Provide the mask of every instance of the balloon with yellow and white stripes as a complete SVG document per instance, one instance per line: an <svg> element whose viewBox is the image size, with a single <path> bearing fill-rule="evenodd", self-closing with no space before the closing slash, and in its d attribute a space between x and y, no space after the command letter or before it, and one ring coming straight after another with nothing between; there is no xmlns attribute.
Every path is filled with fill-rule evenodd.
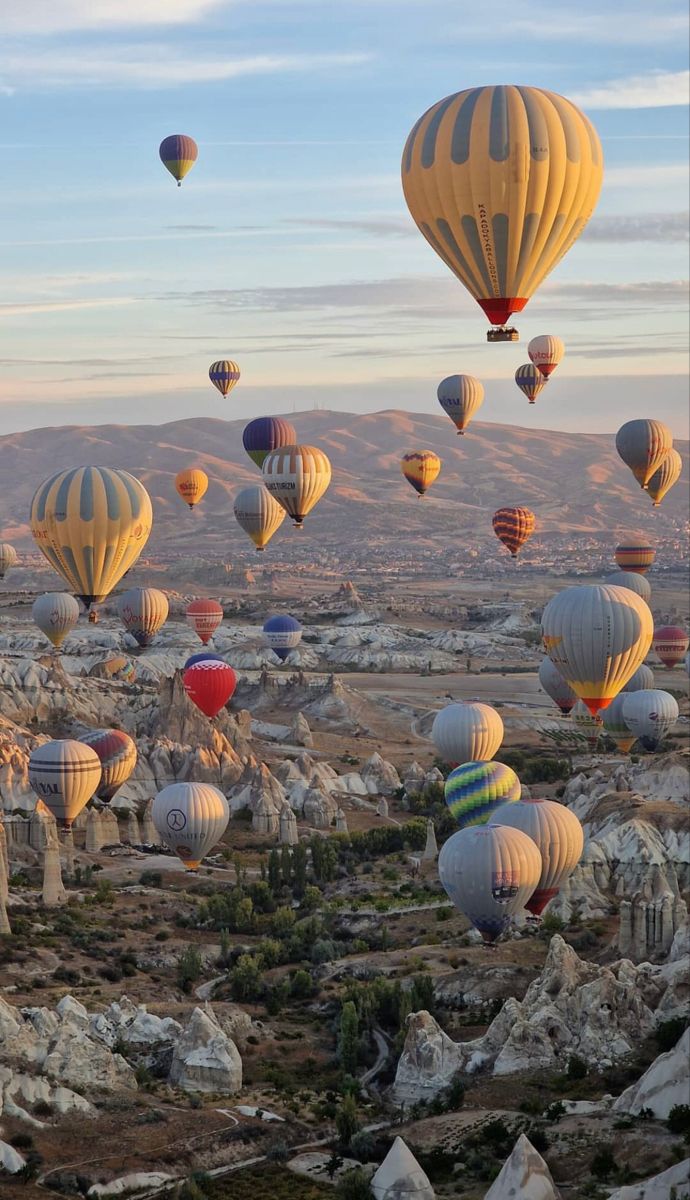
<svg viewBox="0 0 690 1200"><path fill-rule="evenodd" d="M264 484L273 498L280 504L291 518L296 528L302 528L304 519L327 490L331 480L331 464L326 454L318 448L310 445L292 445L279 448L267 455L262 467Z"/></svg>
<svg viewBox="0 0 690 1200"><path fill-rule="evenodd" d="M534 404L537 397L543 389L548 380L533 363L527 363L518 367L515 373L515 381L517 385L523 393L528 399L530 404Z"/></svg>
<svg viewBox="0 0 690 1200"><path fill-rule="evenodd" d="M152 507L148 493L139 480L125 471L93 466L83 466L59 472L42 483L34 494L30 516L31 533L39 549L87 609L93 604L103 600L138 559L148 539L152 525Z"/></svg>
<svg viewBox="0 0 690 1200"><path fill-rule="evenodd" d="M231 360L219 360L211 364L209 371L209 378L215 387L225 398L236 385L240 378L240 369L237 363Z"/></svg>

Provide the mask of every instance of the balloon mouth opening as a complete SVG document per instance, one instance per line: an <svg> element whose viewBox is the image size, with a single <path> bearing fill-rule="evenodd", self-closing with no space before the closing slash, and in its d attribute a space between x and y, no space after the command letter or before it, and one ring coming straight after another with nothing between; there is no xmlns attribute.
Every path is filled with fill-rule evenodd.
<svg viewBox="0 0 690 1200"><path fill-rule="evenodd" d="M522 311L528 302L528 297L492 297L477 300L492 326L504 327L511 315Z"/></svg>
<svg viewBox="0 0 690 1200"><path fill-rule="evenodd" d="M536 917L540 917L545 907L558 893L558 888L551 889L536 890L525 905L526 910L531 913Z"/></svg>
<svg viewBox="0 0 690 1200"><path fill-rule="evenodd" d="M529 400L529 404L531 405L535 404L535 398L534 400L533 398Z"/></svg>

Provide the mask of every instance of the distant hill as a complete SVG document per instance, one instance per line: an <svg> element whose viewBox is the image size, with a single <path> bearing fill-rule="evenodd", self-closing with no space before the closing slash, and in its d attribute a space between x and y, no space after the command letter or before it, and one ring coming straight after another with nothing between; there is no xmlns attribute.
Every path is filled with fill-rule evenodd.
<svg viewBox="0 0 690 1200"><path fill-rule="evenodd" d="M475 422L464 437L459 437L447 417L389 410L367 415L313 410L291 416L302 442L317 444L330 455L334 471L332 486L307 522L304 533L291 535L286 524L276 537L276 549L286 536L320 538L322 545L353 544L371 548L381 541L452 546L456 553L467 543L491 536L490 517L500 505L524 503L538 514L538 536L642 529L651 534L674 534L687 518L688 442L675 443L684 459L684 477L656 511L618 457L612 436L565 433ZM57 470L86 463L125 468L142 480L152 496L155 516L151 549L221 554L229 558L249 546L232 516L232 497L239 488L261 478L242 448L241 435L249 413L240 420L191 419L160 425L40 428L0 438L0 483L3 499L2 537L28 550L32 545L27 522L33 492L42 480ZM400 454L425 447L436 451L443 460L442 472L431 493L421 502L400 474ZM173 483L176 472L188 465L200 465L210 476L209 492L197 511L189 513L176 494Z"/></svg>

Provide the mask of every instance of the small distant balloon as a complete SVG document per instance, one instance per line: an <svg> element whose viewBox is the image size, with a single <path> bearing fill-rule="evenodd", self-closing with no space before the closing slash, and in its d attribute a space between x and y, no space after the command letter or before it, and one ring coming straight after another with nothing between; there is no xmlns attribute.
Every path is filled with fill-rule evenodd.
<svg viewBox="0 0 690 1200"><path fill-rule="evenodd" d="M648 605L651 599L651 585L644 575L630 570L622 570L613 573L605 578L604 583L627 588L634 592L644 600Z"/></svg>
<svg viewBox="0 0 690 1200"><path fill-rule="evenodd" d="M554 665L549 657L545 657L540 664L538 675L539 681L543 689L560 710L563 716L568 716L577 701L577 696L560 672Z"/></svg>
<svg viewBox="0 0 690 1200"><path fill-rule="evenodd" d="M126 629L134 638L141 649L150 646L156 634L162 627L167 619L169 611L168 599L164 592L154 588L137 587L129 589L119 598L118 607L119 615Z"/></svg>
<svg viewBox="0 0 690 1200"><path fill-rule="evenodd" d="M527 397L530 404L534 404L537 397L543 389L548 381L547 377L542 374L534 364L529 363L519 366L515 373L515 381L518 387Z"/></svg>
<svg viewBox="0 0 690 1200"><path fill-rule="evenodd" d="M652 645L654 652L666 668L672 669L683 659L688 649L690 642L688 635L681 626L664 625L656 628L655 627Z"/></svg>
<svg viewBox="0 0 690 1200"><path fill-rule="evenodd" d="M178 493L190 509L200 502L208 489L209 481L207 474L199 468L180 470L175 479L175 486Z"/></svg>
<svg viewBox="0 0 690 1200"><path fill-rule="evenodd" d="M629 571L644 575L653 564L656 553L654 548L647 538L634 534L629 535L616 546L615 553L615 560L622 571Z"/></svg>
<svg viewBox="0 0 690 1200"><path fill-rule="evenodd" d="M69 829L76 818L98 789L102 773L101 762L95 750L80 741L68 739L50 741L34 748L29 755L28 774L30 787L54 816L61 827Z"/></svg>
<svg viewBox="0 0 690 1200"><path fill-rule="evenodd" d="M240 378L240 370L238 364L230 360L220 360L211 364L209 371L209 377L215 388L225 397L236 385Z"/></svg>
<svg viewBox="0 0 690 1200"><path fill-rule="evenodd" d="M258 551L263 552L273 536L285 519L286 511L273 497L264 485L253 485L240 490L235 497L233 507L235 519L242 529L250 538Z"/></svg>
<svg viewBox="0 0 690 1200"><path fill-rule="evenodd" d="M508 765L494 761L475 761L462 764L450 772L444 787L445 802L461 829L473 825L483 825L488 821L495 808L504 803L519 800L521 795L521 786L517 775Z"/></svg>
<svg viewBox="0 0 690 1200"><path fill-rule="evenodd" d="M439 475L441 468L441 460L434 452L427 450L410 452L404 455L401 460L401 470L403 475L421 498Z"/></svg>
<svg viewBox="0 0 690 1200"><path fill-rule="evenodd" d="M305 518L326 491L331 481L331 464L326 454L318 448L310 445L282 446L268 455L264 461L262 469L264 483L270 494L284 509L291 518L296 528L302 528Z"/></svg>
<svg viewBox="0 0 690 1200"><path fill-rule="evenodd" d="M287 615L278 615L268 618L263 627L263 633L267 643L281 661L285 661L292 650L298 646L302 638L303 630L299 621L295 617Z"/></svg>
<svg viewBox="0 0 690 1200"><path fill-rule="evenodd" d="M522 911L540 883L543 871L542 858L535 842L521 830L510 826L493 824L465 828L451 835L441 848L438 863L439 879L450 900L480 933L485 942L492 943L507 930L513 916Z"/></svg>
<svg viewBox="0 0 690 1200"><path fill-rule="evenodd" d="M195 164L198 156L198 148L195 140L187 135L175 134L164 138L159 147L159 155L163 164L177 182L179 188L182 181Z"/></svg>
<svg viewBox="0 0 690 1200"><path fill-rule="evenodd" d="M528 344L528 355L531 361L544 377L548 378L562 361L565 353L565 347L561 338L554 335L545 334L534 337Z"/></svg>
<svg viewBox="0 0 690 1200"><path fill-rule="evenodd" d="M208 643L222 622L224 614L222 606L216 601L212 599L201 598L191 602L186 611L186 622L197 634L204 645Z"/></svg>
<svg viewBox="0 0 690 1200"><path fill-rule="evenodd" d="M676 449L672 447L658 468L649 480L647 487L648 493L653 502L653 506L658 507L665 496L678 480L682 472L683 465L681 456Z"/></svg>
<svg viewBox="0 0 690 1200"><path fill-rule="evenodd" d="M69 593L47 593L36 598L32 607L32 618L41 631L56 648L60 647L68 633L78 624L80 610L78 601Z"/></svg>
<svg viewBox="0 0 690 1200"><path fill-rule="evenodd" d="M623 712L625 702L631 692L622 690L602 712L603 732L615 743L618 750L624 754L628 754L636 740L636 736L632 733L624 718Z"/></svg>
<svg viewBox="0 0 690 1200"><path fill-rule="evenodd" d="M445 762L452 764L487 762L491 760L503 741L504 727L500 714L492 706L479 702L450 703L436 714L431 731L431 738L439 754Z"/></svg>
<svg viewBox="0 0 690 1200"><path fill-rule="evenodd" d="M516 558L519 551L531 536L535 529L536 521L534 513L526 507L518 506L500 508L493 516L492 523L495 534L502 543L510 552L512 558Z"/></svg>
<svg viewBox="0 0 690 1200"><path fill-rule="evenodd" d="M92 731L82 736L79 740L94 750L100 759L102 774L96 793L101 802L108 803L131 776L137 761L137 748L132 738L120 729L102 729Z"/></svg>
<svg viewBox="0 0 690 1200"><path fill-rule="evenodd" d="M196 870L205 856L221 839L228 825L230 814L228 801L219 789L207 783L180 782L166 786L155 796L152 808L152 820L161 841L177 855L188 870Z"/></svg>
<svg viewBox="0 0 690 1200"><path fill-rule="evenodd" d="M195 705L210 719L214 718L232 697L237 685L237 678L232 668L222 660L204 659L187 668L183 673L183 684L185 691Z"/></svg>
<svg viewBox="0 0 690 1200"><path fill-rule="evenodd" d="M3 579L8 571L16 565L18 561L18 556L13 546L8 543L0 543L0 579Z"/></svg>
<svg viewBox="0 0 690 1200"><path fill-rule="evenodd" d="M578 700L571 712L571 719L578 732L584 736L588 745L592 750L596 747L603 729L603 717L598 713L592 714L583 700Z"/></svg>
<svg viewBox="0 0 690 1200"><path fill-rule="evenodd" d="M480 380L470 375L456 374L443 379L436 390L439 403L443 410L455 424L458 435L463 435L472 418L481 406L484 399L484 388Z"/></svg>
<svg viewBox="0 0 690 1200"><path fill-rule="evenodd" d="M632 692L640 690L650 690L654 688L655 681L653 672L651 668L645 664L641 664L623 687L620 694Z"/></svg>
<svg viewBox="0 0 690 1200"><path fill-rule="evenodd" d="M560 888L573 872L581 857L584 844L584 834L580 821L565 805L546 799L521 799L515 803L507 804L497 809L491 817L490 826L504 826L518 829L532 839L540 853L542 864L541 875L535 890L525 905L528 911L539 917L547 904L557 895Z"/></svg>
<svg viewBox="0 0 690 1200"><path fill-rule="evenodd" d="M264 461L268 454L283 446L296 444L298 440L296 430L287 420L277 417L258 417L248 423L243 432L243 446L251 460L261 469Z"/></svg>
<svg viewBox="0 0 690 1200"><path fill-rule="evenodd" d="M679 717L679 705L671 694L662 690L641 690L624 696L623 718L630 730L647 750L656 750L665 737L672 731Z"/></svg>

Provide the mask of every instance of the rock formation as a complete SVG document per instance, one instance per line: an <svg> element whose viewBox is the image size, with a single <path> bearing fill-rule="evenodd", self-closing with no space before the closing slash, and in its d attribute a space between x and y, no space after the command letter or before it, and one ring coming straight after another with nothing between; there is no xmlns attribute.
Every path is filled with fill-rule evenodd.
<svg viewBox="0 0 690 1200"><path fill-rule="evenodd" d="M137 846L142 844L141 834L139 827L139 823L135 812L130 811L127 816L127 821L126 840L133 846Z"/></svg>
<svg viewBox="0 0 690 1200"><path fill-rule="evenodd" d="M145 806L141 824L141 836L143 845L153 845L158 844L159 836L154 826L152 817L153 805L153 798L151 797L147 801Z"/></svg>
<svg viewBox="0 0 690 1200"><path fill-rule="evenodd" d="M270 797L263 794L254 805L252 819L252 829L256 832L265 835L272 836L278 834L279 820L279 813Z"/></svg>
<svg viewBox="0 0 690 1200"><path fill-rule="evenodd" d="M468 1073L486 1069L499 1076L532 1069L555 1068L573 1054L596 1066L607 1066L629 1055L642 1037L648 1036L656 1021L651 1005L657 1006L662 995L666 1001L673 984L663 968L652 968L648 963L636 968L626 959L605 967L583 961L557 934L552 938L543 971L529 986L522 1001L508 999L482 1038L455 1044L426 1011L410 1015L407 1036L397 1070L394 1088L395 1098L406 1102L437 1095L448 1087L458 1069ZM679 963L678 977L686 964Z"/></svg>
<svg viewBox="0 0 690 1200"><path fill-rule="evenodd" d="M425 772L418 762L414 761L406 768L403 777L403 787L407 796L416 795L421 793L424 785Z"/></svg>
<svg viewBox="0 0 690 1200"><path fill-rule="evenodd" d="M385 761L378 753L374 753L366 763L361 772L361 776L365 783L370 794L384 796L393 796L401 787L401 781L395 767L390 763Z"/></svg>
<svg viewBox="0 0 690 1200"><path fill-rule="evenodd" d="M308 723L303 713L300 710L295 717L290 730L290 740L293 745L303 746L307 748L313 747L313 737Z"/></svg>
<svg viewBox="0 0 690 1200"><path fill-rule="evenodd" d="M525 1134L521 1134L507 1160L485 1196L485 1200L560 1200L561 1193L556 1189L547 1164L533 1146Z"/></svg>
<svg viewBox="0 0 690 1200"><path fill-rule="evenodd" d="M0 893L0 935L6 935L11 934L11 927L7 911L6 897ZM4 871L4 864L1 870Z"/></svg>
<svg viewBox="0 0 690 1200"><path fill-rule="evenodd" d="M672 1050L659 1055L639 1080L625 1091L613 1104L613 1111L638 1115L644 1109L650 1109L658 1119L666 1119L674 1105L688 1104L690 1100L690 1026Z"/></svg>
<svg viewBox="0 0 690 1200"><path fill-rule="evenodd" d="M652 871L651 878L631 900L622 900L620 904L620 919L618 945L620 953L636 962L666 957L672 944L676 931L688 924L687 904L669 886L661 869L655 866Z"/></svg>
<svg viewBox="0 0 690 1200"><path fill-rule="evenodd" d="M370 1183L371 1191L375 1200L434 1200L434 1192L427 1176L401 1137L397 1136L386 1157L373 1176Z"/></svg>
<svg viewBox="0 0 690 1200"><path fill-rule="evenodd" d="M85 849L87 853L99 853L104 844L104 835L101 814L98 809L92 807L89 809L86 826Z"/></svg>
<svg viewBox="0 0 690 1200"><path fill-rule="evenodd" d="M422 856L422 860L426 862L434 862L438 856L438 850L433 820L427 819L426 841L425 846Z"/></svg>
<svg viewBox="0 0 690 1200"><path fill-rule="evenodd" d="M66 903L67 897L62 881L59 843L56 838L47 845L44 854L42 896L43 905L47 908L57 907Z"/></svg>
<svg viewBox="0 0 690 1200"><path fill-rule="evenodd" d="M297 844L298 840L297 818L295 814L288 803L284 803L279 815L279 840L281 844L288 845L292 845Z"/></svg>
<svg viewBox="0 0 690 1200"><path fill-rule="evenodd" d="M348 825L346 816L344 812L341 808L337 808L335 815L335 829L336 833L348 834Z"/></svg>
<svg viewBox="0 0 690 1200"><path fill-rule="evenodd" d="M117 817L114 811L107 806L101 812L101 825L104 841L104 845L120 845L120 838L119 827Z"/></svg>
<svg viewBox="0 0 690 1200"><path fill-rule="evenodd" d="M170 1082L187 1091L226 1094L236 1094L242 1087L242 1064L238 1049L221 1027L209 1005L205 1009L195 1008L188 1025L184 1030L175 1047L169 1075Z"/></svg>
<svg viewBox="0 0 690 1200"><path fill-rule="evenodd" d="M608 1200L672 1200L675 1192L675 1200L686 1200L690 1193L690 1157L660 1173L644 1181L622 1187L609 1194Z"/></svg>
<svg viewBox="0 0 690 1200"><path fill-rule="evenodd" d="M382 796L378 801L376 807L376 812L379 817L386 819L388 818L388 801Z"/></svg>

